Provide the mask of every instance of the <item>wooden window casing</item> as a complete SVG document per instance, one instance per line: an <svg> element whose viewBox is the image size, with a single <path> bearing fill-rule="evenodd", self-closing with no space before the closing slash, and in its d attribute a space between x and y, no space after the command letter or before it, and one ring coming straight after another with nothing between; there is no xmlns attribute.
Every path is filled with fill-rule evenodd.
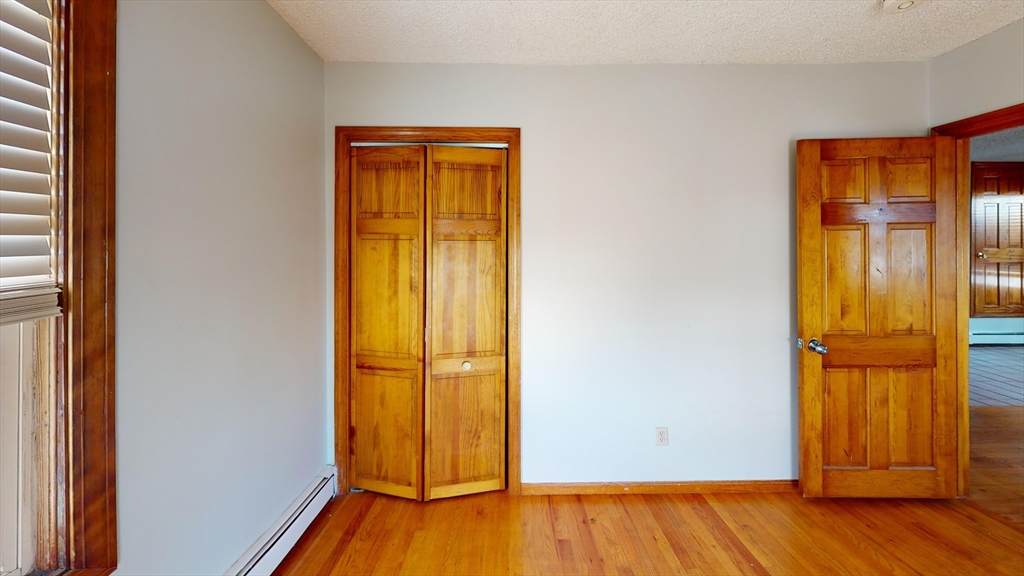
<svg viewBox="0 0 1024 576"><path fill-rule="evenodd" d="M51 426L43 424L36 429L44 439L38 449L47 473L39 479L37 570L43 573L87 573L98 576L111 573L117 566L114 409L115 341L115 226L116 0L54 0L54 40L57 48L59 121L57 281L63 288L63 316L57 320L54 340L56 373L50 401L55 413Z"/></svg>

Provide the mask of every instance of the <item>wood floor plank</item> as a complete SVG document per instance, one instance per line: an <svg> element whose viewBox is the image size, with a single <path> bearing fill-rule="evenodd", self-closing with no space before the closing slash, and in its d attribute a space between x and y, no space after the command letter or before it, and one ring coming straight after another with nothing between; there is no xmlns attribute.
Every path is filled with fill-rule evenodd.
<svg viewBox="0 0 1024 576"><path fill-rule="evenodd" d="M670 539L670 543L686 573L695 574L714 574L718 573L763 575L768 573L734 535L706 502L702 495L652 495L643 498Z"/></svg>
<svg viewBox="0 0 1024 576"><path fill-rule="evenodd" d="M521 520L521 548L523 572L527 574L547 575L564 573L562 567L554 531L554 524L551 514L551 497L545 496L519 498L519 506L513 506L520 510ZM508 528L515 533L516 524Z"/></svg>

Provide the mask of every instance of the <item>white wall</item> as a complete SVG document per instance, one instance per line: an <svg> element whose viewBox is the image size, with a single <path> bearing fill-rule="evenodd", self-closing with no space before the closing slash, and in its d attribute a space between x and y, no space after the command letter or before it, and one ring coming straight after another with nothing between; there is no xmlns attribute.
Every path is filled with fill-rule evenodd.
<svg viewBox="0 0 1024 576"><path fill-rule="evenodd" d="M522 458L524 482L645 481L796 478L796 446L794 149L799 138L924 135L927 127L927 67L926 63L826 66L650 66L556 67L326 64L326 136L329 143L335 125L521 126L522 130L523 315ZM654 448L655 426L670 427L670 447Z"/></svg>
<svg viewBox="0 0 1024 576"><path fill-rule="evenodd" d="M934 126L988 112L1024 102L1024 20L1020 20L964 46L940 56L929 63L930 124Z"/></svg>
<svg viewBox="0 0 1024 576"><path fill-rule="evenodd" d="M158 2L118 2L117 305L117 473L120 574L221 574L262 534L322 468L330 448L324 406L328 401L325 344L330 322L326 306L326 231L323 213L323 64L266 2Z"/></svg>

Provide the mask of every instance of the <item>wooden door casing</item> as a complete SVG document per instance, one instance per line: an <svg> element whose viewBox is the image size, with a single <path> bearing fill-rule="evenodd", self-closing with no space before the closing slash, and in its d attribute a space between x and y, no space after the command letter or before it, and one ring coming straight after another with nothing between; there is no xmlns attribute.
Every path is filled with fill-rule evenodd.
<svg viewBox="0 0 1024 576"><path fill-rule="evenodd" d="M351 285L352 308L351 351L351 486L413 499L423 499L422 466L423 421L424 323L423 233L425 213L423 195L425 163L423 146L355 148L351 155L351 238L353 269Z"/></svg>
<svg viewBox="0 0 1024 576"><path fill-rule="evenodd" d="M956 289L956 219L955 154L953 138L894 138L850 140L811 140L798 142L798 330L803 340L818 339L829 348L824 356L804 350L799 351L800 423L800 484L806 496L897 497L955 497L957 488Z"/></svg>
<svg viewBox="0 0 1024 576"><path fill-rule="evenodd" d="M1024 195L1021 190L1024 179L1024 162L975 162L971 164L972 188L972 250L971 317L1024 317Z"/></svg>
<svg viewBox="0 0 1024 576"><path fill-rule="evenodd" d="M427 354L428 362L425 401L425 482L426 500L505 488L506 308L506 150L430 145L427 150L427 273Z"/></svg>

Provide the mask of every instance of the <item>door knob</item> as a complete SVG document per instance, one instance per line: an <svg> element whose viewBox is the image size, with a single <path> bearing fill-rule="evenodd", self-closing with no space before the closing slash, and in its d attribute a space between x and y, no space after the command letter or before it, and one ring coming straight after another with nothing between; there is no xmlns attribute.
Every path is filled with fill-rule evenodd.
<svg viewBox="0 0 1024 576"><path fill-rule="evenodd" d="M983 252L977 252L976 257L982 259L986 259L989 257Z"/></svg>
<svg viewBox="0 0 1024 576"><path fill-rule="evenodd" d="M818 354L823 355L827 354L828 348L816 339L812 339L807 343L807 347L810 351Z"/></svg>
<svg viewBox="0 0 1024 576"><path fill-rule="evenodd" d="M462 369L465 370L471 370L472 366L471 362L467 361L466 361L462 363Z"/></svg>

